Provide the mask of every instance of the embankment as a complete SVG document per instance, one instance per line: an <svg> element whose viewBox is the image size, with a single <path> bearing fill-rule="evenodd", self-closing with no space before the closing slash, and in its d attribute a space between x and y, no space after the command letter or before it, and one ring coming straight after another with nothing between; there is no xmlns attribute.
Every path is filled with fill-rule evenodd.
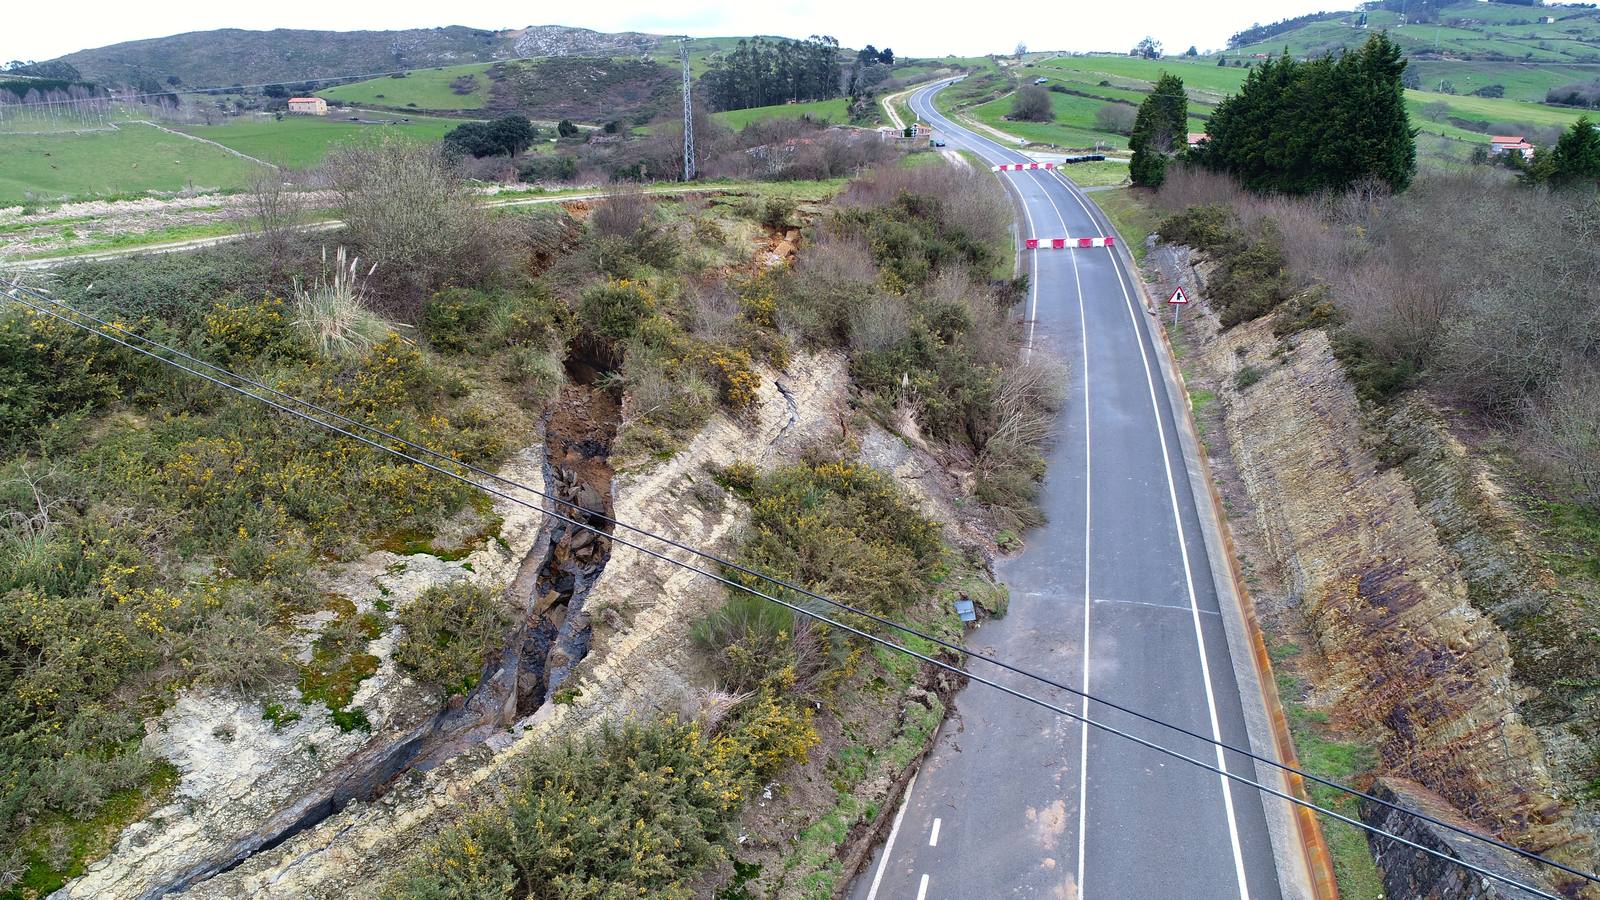
<svg viewBox="0 0 1600 900"><path fill-rule="evenodd" d="M1378 772L1421 785L1459 816L1516 844L1593 870L1595 829L1578 811L1574 792L1582 766L1567 735L1582 706L1557 688L1575 660L1591 654L1568 629L1562 602L1484 467L1477 465L1423 398L1411 396L1377 409L1359 401L1320 329L1277 336L1270 316L1223 330L1203 302L1207 264L1181 248L1162 247L1149 258L1165 284L1181 279L1201 301L1188 311L1181 342L1192 384L1216 395L1224 432L1208 435L1229 461L1224 475L1247 508L1233 510L1254 537L1240 547L1270 628L1281 642L1304 640L1315 653L1302 670L1312 689L1308 700L1338 728L1376 749ZM1390 886L1411 885L1393 896L1410 896L1422 874L1414 855L1377 850Z"/></svg>

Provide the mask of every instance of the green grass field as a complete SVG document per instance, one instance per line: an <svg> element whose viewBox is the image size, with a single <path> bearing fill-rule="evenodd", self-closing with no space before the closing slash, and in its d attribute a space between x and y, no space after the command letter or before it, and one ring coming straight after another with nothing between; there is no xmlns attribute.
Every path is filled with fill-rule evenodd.
<svg viewBox="0 0 1600 900"><path fill-rule="evenodd" d="M714 113L713 118L722 124L735 129L741 129L752 122L776 118L799 118L808 117L815 121L843 124L848 123L848 101L842 97L829 100L790 104L784 104Z"/></svg>
<svg viewBox="0 0 1600 900"><path fill-rule="evenodd" d="M216 147L160 131L154 127L130 124L108 131L45 135L0 134L0 205L35 200L87 199L92 197L158 191L243 188L261 167Z"/></svg>
<svg viewBox="0 0 1600 900"><path fill-rule="evenodd" d="M420 109L453 110L481 109L488 100L490 81L486 74L490 64L476 63L466 65L412 71L403 78L383 77L320 90L316 93L330 102L345 105L379 105L393 107L415 107ZM474 92L464 95L456 93L450 83L460 76L474 76L478 86Z"/></svg>
<svg viewBox="0 0 1600 900"><path fill-rule="evenodd" d="M361 124L338 117L286 116L280 121L268 116L239 117L222 124L185 126L181 130L213 141L262 160L294 168L309 168L320 164L332 148L340 144L383 136L397 136L422 141L435 141L462 122L458 120L412 116L408 123L388 114L374 114L362 117L372 119L394 119L394 124Z"/></svg>

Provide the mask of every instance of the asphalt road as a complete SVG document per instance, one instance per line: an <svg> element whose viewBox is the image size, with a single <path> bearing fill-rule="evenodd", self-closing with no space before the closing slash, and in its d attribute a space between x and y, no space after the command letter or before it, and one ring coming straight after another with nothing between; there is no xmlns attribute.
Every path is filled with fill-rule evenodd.
<svg viewBox="0 0 1600 900"><path fill-rule="evenodd" d="M1034 276L1026 331L1037 352L1056 354L1069 374L1069 390L1041 501L1049 523L1027 535L1027 550L998 567L1012 594L1009 615L974 632L973 645L1096 695L1240 746L1249 746L1242 701L1188 469L1143 299L1114 250L1024 250L1023 264ZM853 900L1036 896L1066 898L1276 898L1284 895L1261 796L1249 788L1000 694L981 685L965 688L909 793L892 838L850 889ZM1057 175L1042 170L1001 173L1026 209L1019 227L1024 235L1083 237L1109 232L1093 203ZM1216 748L1055 690L1006 677L997 679L1214 764ZM1032 161L1008 147L951 123L931 107L936 84L911 96L911 107L950 142L995 163ZM1226 753L1227 770L1257 778L1249 759Z"/></svg>

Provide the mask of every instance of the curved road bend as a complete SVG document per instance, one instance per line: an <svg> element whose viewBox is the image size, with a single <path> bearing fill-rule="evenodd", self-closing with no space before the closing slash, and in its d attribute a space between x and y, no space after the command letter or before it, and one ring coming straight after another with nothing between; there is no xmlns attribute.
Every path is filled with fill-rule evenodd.
<svg viewBox="0 0 1600 900"><path fill-rule="evenodd" d="M1188 469L1142 298L1115 251L1102 249L1024 251L1033 286L1027 301L1028 339L1068 364L1070 386L1041 499L1049 523L1029 533L1026 551L998 566L1013 595L1008 617L985 625L972 639L994 655L1118 703L1238 746L1249 746L1245 716ZM1104 900L1156 898L1279 898L1299 891L1281 888L1262 799L1253 789L975 685L963 692L907 796L885 860L883 848L850 888L852 899L1041 897ZM1081 237L1106 234L1087 197L1050 171L1001 172L1021 202L1024 235ZM1219 758L1215 747L1002 672L998 680L1211 763ZM1033 160L944 118L931 105L938 83L913 94L911 108L949 141L995 164ZM1257 780L1251 760L1228 753L1227 770Z"/></svg>

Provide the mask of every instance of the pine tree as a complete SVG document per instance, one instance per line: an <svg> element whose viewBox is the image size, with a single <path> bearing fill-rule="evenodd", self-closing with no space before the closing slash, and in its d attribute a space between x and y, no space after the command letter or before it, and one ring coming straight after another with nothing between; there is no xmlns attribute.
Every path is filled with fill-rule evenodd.
<svg viewBox="0 0 1600 900"><path fill-rule="evenodd" d="M1177 76L1163 72L1150 95L1141 103L1130 138L1130 147L1133 151L1130 167L1130 176L1133 184L1148 187L1159 187L1163 181L1168 157L1185 145L1187 122L1187 99L1182 80Z"/></svg>
<svg viewBox="0 0 1600 900"><path fill-rule="evenodd" d="M1561 184L1593 183L1600 179L1600 132L1587 116L1583 116L1561 135L1551 154L1552 166L1551 181Z"/></svg>
<svg viewBox="0 0 1600 900"><path fill-rule="evenodd" d="M1253 190L1298 193L1343 189L1371 177L1399 192L1408 186L1416 170L1414 134L1407 115L1402 84L1406 65L1397 46L1383 34L1375 34L1360 50L1335 58L1331 56L1299 63L1286 54L1251 69L1239 93L1220 103L1209 124L1206 165L1228 173Z"/></svg>

